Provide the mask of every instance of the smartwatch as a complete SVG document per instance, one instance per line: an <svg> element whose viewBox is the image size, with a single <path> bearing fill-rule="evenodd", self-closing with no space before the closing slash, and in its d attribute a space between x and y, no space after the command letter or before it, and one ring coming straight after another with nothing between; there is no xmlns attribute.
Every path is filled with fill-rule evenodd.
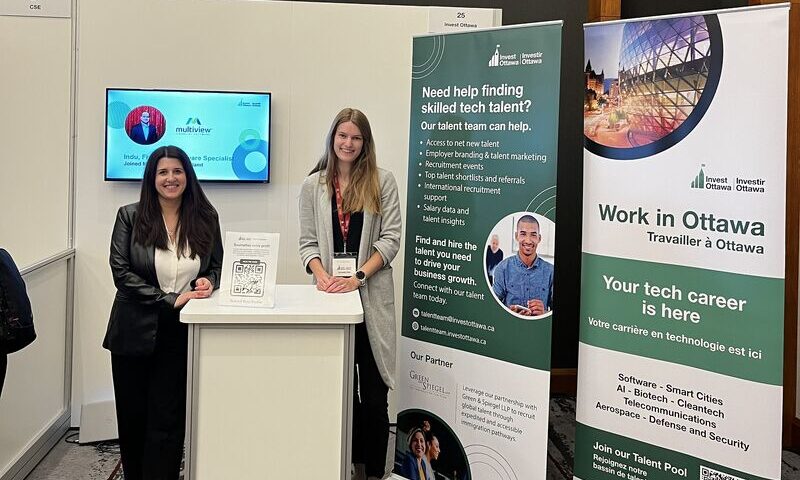
<svg viewBox="0 0 800 480"><path fill-rule="evenodd" d="M364 287L366 284L366 275L363 271L359 270L355 273L355 276L359 283L359 287Z"/></svg>

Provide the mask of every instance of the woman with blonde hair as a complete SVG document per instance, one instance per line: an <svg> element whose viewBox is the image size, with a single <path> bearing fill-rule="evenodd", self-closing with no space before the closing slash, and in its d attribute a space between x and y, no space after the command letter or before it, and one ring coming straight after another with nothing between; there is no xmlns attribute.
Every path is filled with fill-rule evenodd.
<svg viewBox="0 0 800 480"><path fill-rule="evenodd" d="M299 254L307 272L313 274L317 288L328 293L359 291L364 311L364 323L357 325L355 333L355 370L352 450L354 464L364 464L367 478L384 478L389 428L387 390L394 387L395 352L396 348L395 328L394 293L391 262L400 248L401 220L397 183L391 173L377 167L375 145L368 118L358 109L346 108L335 117L327 136L325 153L303 183L300 196L300 225Z"/></svg>

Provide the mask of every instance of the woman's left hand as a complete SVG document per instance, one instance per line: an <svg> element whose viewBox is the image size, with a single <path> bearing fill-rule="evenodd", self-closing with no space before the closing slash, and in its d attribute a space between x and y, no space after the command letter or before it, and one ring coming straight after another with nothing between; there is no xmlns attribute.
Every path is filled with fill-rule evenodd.
<svg viewBox="0 0 800 480"><path fill-rule="evenodd" d="M349 277L333 277L331 282L326 291L328 293L345 293L353 291L358 289L360 284L358 280L353 276Z"/></svg>
<svg viewBox="0 0 800 480"><path fill-rule="evenodd" d="M200 292L206 292L210 294L213 289L213 285L211 281L204 277L196 279L194 290Z"/></svg>

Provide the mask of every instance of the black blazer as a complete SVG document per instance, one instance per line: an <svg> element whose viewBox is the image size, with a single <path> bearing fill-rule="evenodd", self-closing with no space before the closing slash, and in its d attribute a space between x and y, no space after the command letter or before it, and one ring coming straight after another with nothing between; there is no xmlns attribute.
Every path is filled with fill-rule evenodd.
<svg viewBox="0 0 800 480"><path fill-rule="evenodd" d="M119 208L111 239L110 254L110 264L117 291L111 312L108 327L102 346L117 355L148 355L154 351L159 315L166 312L177 312L174 305L179 293L162 291L159 286L154 262L155 246L145 247L138 243L134 243L132 234L137 212L138 202ZM212 282L214 290L219 287L223 254L223 249L219 225L217 220L214 244L210 255L202 257L198 278L205 277Z"/></svg>
<svg viewBox="0 0 800 480"><path fill-rule="evenodd" d="M10 254L4 249L0 248L0 356L18 351L33 342L36 337L31 304L27 292L25 283L16 264ZM1 377L4 371L0 371Z"/></svg>

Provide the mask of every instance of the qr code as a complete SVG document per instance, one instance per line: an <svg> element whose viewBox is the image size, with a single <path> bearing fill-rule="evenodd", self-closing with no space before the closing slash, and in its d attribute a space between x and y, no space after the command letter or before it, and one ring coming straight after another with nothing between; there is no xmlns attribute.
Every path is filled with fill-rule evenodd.
<svg viewBox="0 0 800 480"><path fill-rule="evenodd" d="M234 262L233 269L231 294L234 296L259 297L263 296L266 278L266 263L259 260L254 260L242 259Z"/></svg>
<svg viewBox="0 0 800 480"><path fill-rule="evenodd" d="M715 470L701 465L700 468L700 480L745 480L739 477Z"/></svg>

